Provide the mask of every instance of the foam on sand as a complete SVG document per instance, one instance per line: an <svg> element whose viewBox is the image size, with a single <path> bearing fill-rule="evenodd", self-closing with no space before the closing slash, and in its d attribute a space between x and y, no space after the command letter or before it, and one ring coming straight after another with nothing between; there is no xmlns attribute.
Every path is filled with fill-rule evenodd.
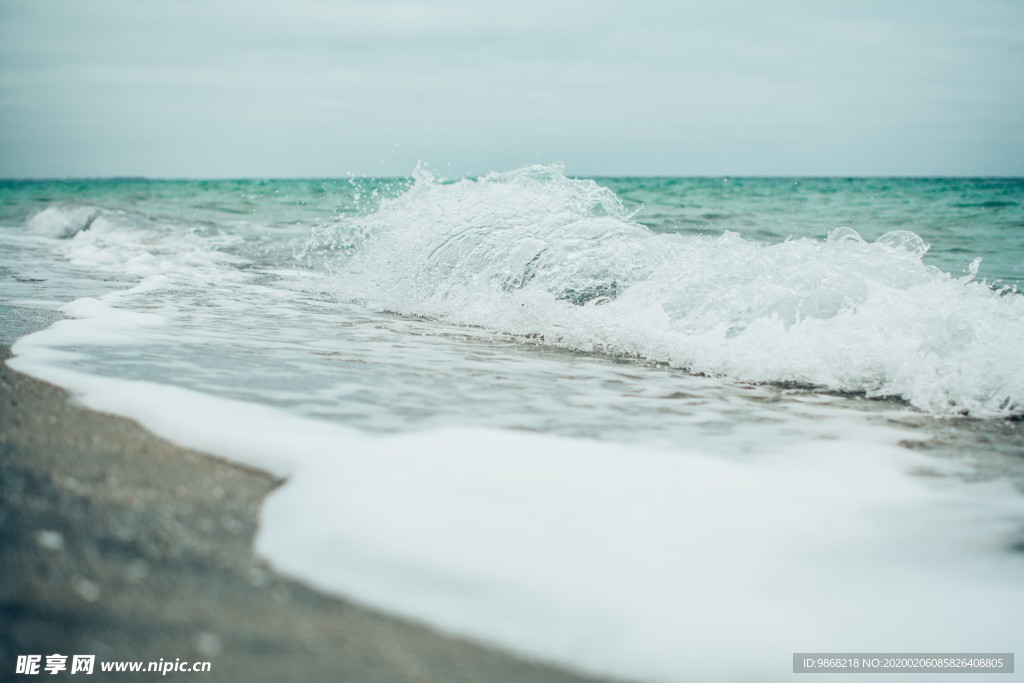
<svg viewBox="0 0 1024 683"><path fill-rule="evenodd" d="M795 651L1013 651L1024 610L1024 557L1009 550L1019 540L1024 501L1008 483L966 484L956 476L926 477L908 474L921 467L950 476L953 467L895 446L901 432L851 421L847 432L747 458L715 456L684 447L662 450L489 429L454 428L393 436L374 436L271 408L148 382L109 379L59 367L51 355L81 333L159 322L86 300L71 308L78 317L19 340L11 366L67 388L87 407L123 415L175 442L291 478L263 506L256 550L283 572L376 607L536 657L598 673L650 680L788 680L789 654Z"/></svg>

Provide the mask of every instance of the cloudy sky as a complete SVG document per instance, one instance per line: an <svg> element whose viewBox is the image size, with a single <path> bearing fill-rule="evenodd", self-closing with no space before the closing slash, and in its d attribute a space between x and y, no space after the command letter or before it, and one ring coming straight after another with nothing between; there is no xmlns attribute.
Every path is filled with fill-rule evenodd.
<svg viewBox="0 0 1024 683"><path fill-rule="evenodd" d="M144 2L134 0L0 0L0 177L123 176L200 177L408 175L418 159L445 175L473 174L541 161L563 161L574 175L1024 175L1024 1L973 0L630 2L565 2L557 0L398 2L211 0Z"/></svg>

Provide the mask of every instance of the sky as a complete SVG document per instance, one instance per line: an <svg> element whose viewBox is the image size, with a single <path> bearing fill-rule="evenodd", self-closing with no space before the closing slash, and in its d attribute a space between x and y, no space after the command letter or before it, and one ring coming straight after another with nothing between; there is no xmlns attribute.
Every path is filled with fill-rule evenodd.
<svg viewBox="0 0 1024 683"><path fill-rule="evenodd" d="M442 176L470 175L560 160L571 175L1024 175L1024 2L988 0L826 0L567 2L556 0L396 2L218 0L0 0L0 177L321 177L409 175L418 160Z"/></svg>

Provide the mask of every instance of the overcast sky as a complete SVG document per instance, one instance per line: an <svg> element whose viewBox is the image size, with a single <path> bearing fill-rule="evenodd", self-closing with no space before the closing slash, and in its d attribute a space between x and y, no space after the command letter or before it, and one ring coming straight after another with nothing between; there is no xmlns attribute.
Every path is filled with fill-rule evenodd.
<svg viewBox="0 0 1024 683"><path fill-rule="evenodd" d="M408 175L418 159L445 175L474 174L537 162L563 161L573 175L1024 175L1024 0L870 1L563 2L555 0L401 2L52 0L0 0L0 177L124 176L201 177Z"/></svg>

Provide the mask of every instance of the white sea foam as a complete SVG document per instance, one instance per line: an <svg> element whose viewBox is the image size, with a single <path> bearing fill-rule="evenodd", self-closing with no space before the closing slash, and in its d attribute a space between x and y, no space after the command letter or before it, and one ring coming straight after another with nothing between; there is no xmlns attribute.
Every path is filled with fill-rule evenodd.
<svg viewBox="0 0 1024 683"><path fill-rule="evenodd" d="M707 680L789 680L788 655L794 651L936 651L1013 649L1024 601L1022 558L1006 552L1024 505L1008 485L989 485L968 490L906 476L901 470L924 463L902 451L847 439L824 451L817 445L764 455L757 463L738 463L693 452L655 452L533 435L450 429L365 443L347 455L301 471L265 504L257 548L279 568L316 584L447 629L593 672L652 681ZM330 522L308 524L329 510Z"/></svg>
<svg viewBox="0 0 1024 683"><path fill-rule="evenodd" d="M688 370L756 382L800 383L876 396L897 396L930 413L1000 416L1024 412L1024 366L1009 352L1024 335L1024 298L995 291L969 277L958 279L921 261L929 245L913 233L896 230L869 244L850 228L835 228L826 240L798 239L775 244L748 241L733 233L707 237L655 234L634 221L613 193L591 181L566 178L558 166L542 166L444 184L419 171L415 185L402 197L383 201L375 213L342 222L327 246L353 253L334 273L337 295L368 301L381 308L544 339L547 343L585 350L597 349L666 362Z"/></svg>
<svg viewBox="0 0 1024 683"><path fill-rule="evenodd" d="M90 229L76 234L56 248L72 265L97 272L115 274L136 281L147 279L145 288L149 290L188 286L194 287L205 286L215 289L238 281L245 277L230 267L245 260L225 252L223 247L242 240L241 236L200 237L194 229L187 226L162 225L143 216L104 212L92 221Z"/></svg>
<svg viewBox="0 0 1024 683"><path fill-rule="evenodd" d="M515 651L600 674L644 680L789 680L789 653L796 651L1013 651L1024 610L1024 557L1008 550L1018 539L1024 500L1007 482L966 485L957 478L909 476L915 468L955 475L953 467L896 447L900 431L852 422L832 430L835 440L810 441L738 461L685 448L657 450L489 429L454 428L394 436L373 436L274 409L158 384L105 378L58 367L47 354L79 333L75 326L127 324L106 307L85 301L74 308L84 317L19 340L12 367L67 387L89 408L125 415L170 440L291 478L264 502L256 548L278 569L327 590Z"/></svg>

